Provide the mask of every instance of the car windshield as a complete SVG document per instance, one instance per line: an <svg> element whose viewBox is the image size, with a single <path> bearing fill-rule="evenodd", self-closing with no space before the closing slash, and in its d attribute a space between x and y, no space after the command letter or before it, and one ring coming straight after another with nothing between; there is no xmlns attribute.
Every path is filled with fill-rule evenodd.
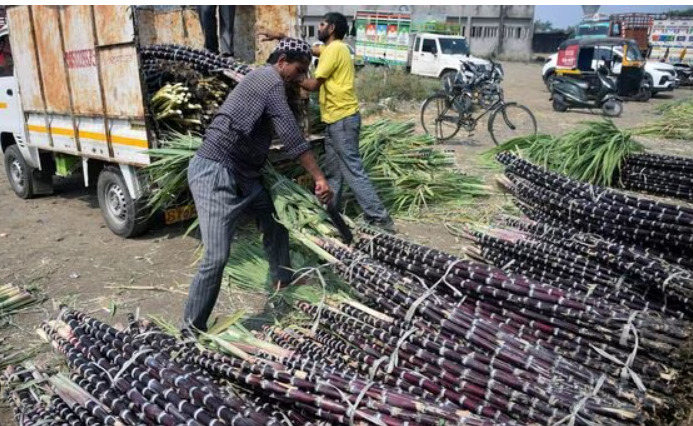
<svg viewBox="0 0 693 426"><path fill-rule="evenodd" d="M465 39L457 38L448 38L440 37L439 40L440 47L443 54L458 54L469 55L469 49L467 43Z"/></svg>
<svg viewBox="0 0 693 426"><path fill-rule="evenodd" d="M609 28L608 23L604 24L583 24L578 26L576 33L576 38L585 37L604 36L608 36Z"/></svg>

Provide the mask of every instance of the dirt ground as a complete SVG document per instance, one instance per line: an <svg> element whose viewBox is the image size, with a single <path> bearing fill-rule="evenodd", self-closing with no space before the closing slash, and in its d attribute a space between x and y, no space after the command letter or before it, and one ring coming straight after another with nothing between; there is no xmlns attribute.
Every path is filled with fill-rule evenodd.
<svg viewBox="0 0 693 426"><path fill-rule="evenodd" d="M127 240L115 236L104 224L93 188L84 188L80 177L56 181L56 194L23 201L11 191L3 168L0 174L0 283L10 283L39 290L47 298L42 305L15 316L12 325L0 329L0 336L7 336L17 346L34 344L40 342L34 331L41 321L55 314L58 305L64 303L112 322L124 320L124 315L139 308L141 313L157 315L173 323L179 323L189 283L195 270L197 239L183 236L186 225L160 227L139 238ZM552 110L541 76L541 63L505 63L506 77L503 83L507 100L515 100L529 107L535 114L540 132L559 134L574 127L581 121L600 118L587 111L558 113ZM461 168L471 174L488 174L478 160L478 154L493 146L484 122L473 136L462 134L443 148L455 150ZM460 251L460 243L438 223L397 221L404 237L454 252ZM668 100L693 96L693 90L680 89L657 97L646 103L628 102L622 117L614 120L619 127L626 128L637 126L655 119L654 107ZM262 309L262 303L255 300L250 301L242 294L223 293L214 314L227 314L239 308ZM690 142L644 141L653 151L693 156L693 146ZM399 107L400 111L382 113L386 116L417 119L419 105L408 105L412 108ZM0 406L0 425L12 424L10 409ZM112 319L110 311L114 306L116 311ZM379 118L371 115L366 121Z"/></svg>

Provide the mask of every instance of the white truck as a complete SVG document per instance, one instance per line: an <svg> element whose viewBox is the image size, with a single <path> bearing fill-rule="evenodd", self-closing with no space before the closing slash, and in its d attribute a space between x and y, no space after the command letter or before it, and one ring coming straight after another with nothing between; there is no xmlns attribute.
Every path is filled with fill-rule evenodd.
<svg viewBox="0 0 693 426"><path fill-rule="evenodd" d="M470 55L468 42L464 37L448 35L442 35L430 33L417 33L414 38L410 56L409 67L412 74L445 79L449 73L455 73L459 70L461 62L470 62L479 68L485 68L490 66L490 62L486 60Z"/></svg>

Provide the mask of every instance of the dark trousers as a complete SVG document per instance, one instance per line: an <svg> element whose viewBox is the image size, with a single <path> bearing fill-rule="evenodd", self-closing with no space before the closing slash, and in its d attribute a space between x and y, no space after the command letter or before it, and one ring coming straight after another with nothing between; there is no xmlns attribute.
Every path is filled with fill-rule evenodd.
<svg viewBox="0 0 693 426"><path fill-rule="evenodd" d="M233 55L234 51L233 41L234 33L235 5L202 5L197 8L205 41L205 49L215 53L219 53ZM219 25L217 25L217 8L219 16Z"/></svg>
<svg viewBox="0 0 693 426"><path fill-rule="evenodd" d="M357 113L338 121L327 125L325 132L325 174L330 187L334 192L333 204L339 209L344 183L349 186L357 201L363 210L365 219L369 223L388 223L393 222L378 195L364 168L359 149L359 139L361 123L361 114Z"/></svg>
<svg viewBox="0 0 693 426"><path fill-rule="evenodd" d="M285 283L290 282L292 277L290 266L289 241L288 230L274 219L275 210L269 194L258 181L249 195L243 196L239 194L232 170L217 162L196 156L191 160L188 170L189 186L193 196L199 220L200 230L205 251L203 259L190 287L184 315L184 325L191 325L202 331L206 331L208 319L215 305L222 281L224 268L229 258L231 244L239 219L244 212L256 218L263 234L263 246L270 263L270 274L273 282L280 280Z"/></svg>

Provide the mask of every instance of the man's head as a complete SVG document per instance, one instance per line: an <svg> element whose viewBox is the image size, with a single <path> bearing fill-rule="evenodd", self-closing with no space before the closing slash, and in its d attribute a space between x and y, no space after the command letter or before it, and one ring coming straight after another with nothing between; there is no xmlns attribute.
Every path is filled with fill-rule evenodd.
<svg viewBox="0 0 693 426"><path fill-rule="evenodd" d="M318 39L327 44L331 37L337 40L342 40L346 35L348 31L348 24L345 16L337 12L330 12L325 15L322 21L319 25L318 32Z"/></svg>
<svg viewBox="0 0 693 426"><path fill-rule="evenodd" d="M307 43L301 40L292 38L284 38L279 41L277 46L270 56L267 62L275 66L280 75L285 82L293 82L299 80L305 76L309 69L311 57L311 48Z"/></svg>

